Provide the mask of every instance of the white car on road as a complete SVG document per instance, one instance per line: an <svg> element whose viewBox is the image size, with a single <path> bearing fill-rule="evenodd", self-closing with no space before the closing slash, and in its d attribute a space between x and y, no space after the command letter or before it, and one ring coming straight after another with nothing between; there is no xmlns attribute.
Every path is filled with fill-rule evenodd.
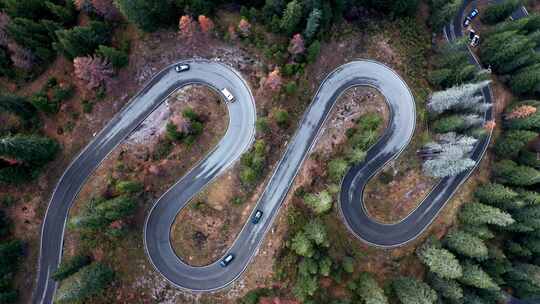
<svg viewBox="0 0 540 304"><path fill-rule="evenodd" d="M234 102L235 100L234 94L233 96L232 94L227 88L223 88L221 91L222 93L229 102Z"/></svg>

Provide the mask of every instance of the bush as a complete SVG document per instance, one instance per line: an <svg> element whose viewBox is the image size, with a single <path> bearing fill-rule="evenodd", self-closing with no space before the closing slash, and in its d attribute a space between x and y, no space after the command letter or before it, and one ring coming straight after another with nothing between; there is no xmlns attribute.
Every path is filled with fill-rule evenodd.
<svg viewBox="0 0 540 304"><path fill-rule="evenodd" d="M320 42L316 40L308 47L307 52L307 62L310 63L314 63L319 55L321 47Z"/></svg>
<svg viewBox="0 0 540 304"><path fill-rule="evenodd" d="M106 23L95 21L91 21L88 26L77 26L70 29L57 31L56 34L58 41L53 44L54 48L69 59L72 60L76 57L80 57L93 54L92 53L101 45L110 43L111 29Z"/></svg>
<svg viewBox="0 0 540 304"><path fill-rule="evenodd" d="M77 255L62 262L56 271L50 276L56 281L60 281L65 279L78 271L83 267L91 263L91 259L87 256L81 255Z"/></svg>
<svg viewBox="0 0 540 304"><path fill-rule="evenodd" d="M287 111L285 110L280 109L276 109L274 112L274 118L279 127L284 128L285 128L288 126L289 122L289 115Z"/></svg>
<svg viewBox="0 0 540 304"><path fill-rule="evenodd" d="M287 83L285 87L285 91L287 94L288 95L294 95L297 91L297 87L296 82L292 81L291 81Z"/></svg>
<svg viewBox="0 0 540 304"><path fill-rule="evenodd" d="M56 302L61 303L66 303L79 302L96 295L100 294L112 281L114 277L114 272L108 267L100 263L93 263L83 268L75 274L71 276L61 285L56 294Z"/></svg>
<svg viewBox="0 0 540 304"><path fill-rule="evenodd" d="M39 93L34 94L30 99L31 104L40 111L45 113L48 114L54 114L58 112L59 108L59 104L49 100L49 99L46 93L42 92L37 92Z"/></svg>
<svg viewBox="0 0 540 304"><path fill-rule="evenodd" d="M107 59L112 65L115 69L119 69L124 67L128 65L129 61L129 58L127 53L122 50L115 49L115 48L102 45L101 44L96 52L99 56Z"/></svg>
<svg viewBox="0 0 540 304"><path fill-rule="evenodd" d="M349 167L347 161L341 158L331 160L328 164L328 174L332 181L337 182L341 182L342 177L343 178L347 171Z"/></svg>
<svg viewBox="0 0 540 304"><path fill-rule="evenodd" d="M122 194L129 194L141 192L143 189L143 184L139 182L135 181L121 181L116 184L116 191Z"/></svg>

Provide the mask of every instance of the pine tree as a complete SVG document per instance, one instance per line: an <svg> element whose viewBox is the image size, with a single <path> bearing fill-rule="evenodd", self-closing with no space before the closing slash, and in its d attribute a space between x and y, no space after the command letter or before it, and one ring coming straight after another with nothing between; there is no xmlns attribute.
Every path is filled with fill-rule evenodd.
<svg viewBox="0 0 540 304"><path fill-rule="evenodd" d="M58 41L53 44L55 50L64 55L69 59L73 60L76 57L90 55L101 45L109 44L110 40L111 30L109 26L105 23L96 21L91 21L88 26L78 26L68 29L57 31L56 34Z"/></svg>
<svg viewBox="0 0 540 304"><path fill-rule="evenodd" d="M521 298L525 298L536 297L540 292L540 267L536 265L531 264L517 263L512 268L507 275L507 282L515 291L517 296Z"/></svg>
<svg viewBox="0 0 540 304"><path fill-rule="evenodd" d="M96 52L98 56L105 59L112 64L113 68L118 69L122 68L128 65L129 61L128 54L122 50L111 47L100 45Z"/></svg>
<svg viewBox="0 0 540 304"><path fill-rule="evenodd" d="M505 209L514 209L523 207L526 203L519 199L519 194L515 191L510 188L500 184L494 183L488 183L482 185L476 189L475 193L475 197L482 203L488 204Z"/></svg>
<svg viewBox="0 0 540 304"><path fill-rule="evenodd" d="M328 191L322 191L317 194L311 193L307 194L304 198L304 202L317 214L323 214L332 209L333 199L331 195Z"/></svg>
<svg viewBox="0 0 540 304"><path fill-rule="evenodd" d="M515 218L515 224L508 227L509 231L530 232L535 230L540 229L540 205L535 205L533 206L527 207L520 209L513 213L513 217Z"/></svg>
<svg viewBox="0 0 540 304"><path fill-rule="evenodd" d="M68 303L82 301L92 296L100 294L112 281L115 273L108 267L100 263L93 263L83 268L79 271L65 280L56 293L55 302L62 303Z"/></svg>
<svg viewBox="0 0 540 304"><path fill-rule="evenodd" d="M510 86L512 90L515 94L521 95L528 94L534 94L538 92L538 88L540 84L540 64L534 64L536 65L529 66L522 69L512 76L510 80Z"/></svg>
<svg viewBox="0 0 540 304"><path fill-rule="evenodd" d="M307 20L306 27L304 31L304 35L306 39L306 40L310 41L315 35L318 31L322 14L320 9L314 8L310 13Z"/></svg>
<svg viewBox="0 0 540 304"><path fill-rule="evenodd" d="M287 3L287 5L283 13L283 16L281 20L281 28L287 35L291 35L298 30L298 26L300 23L302 16L302 3L296 0Z"/></svg>
<svg viewBox="0 0 540 304"><path fill-rule="evenodd" d="M422 282L410 277L399 277L392 282L392 286L395 293L401 304L434 304L437 300L437 296L436 292L432 289L426 283Z"/></svg>
<svg viewBox="0 0 540 304"><path fill-rule="evenodd" d="M431 7L433 11L430 18L430 22L434 31L441 30L444 26L448 24L452 18L456 15L461 5L461 1L455 0L450 1L442 0L435 0L431 2Z"/></svg>
<svg viewBox="0 0 540 304"><path fill-rule="evenodd" d="M488 248L481 239L465 232L460 230L456 230L447 234L444 240L447 247L459 254L469 257L479 259L484 259L488 257ZM443 277L444 278L456 278L458 277Z"/></svg>
<svg viewBox="0 0 540 304"><path fill-rule="evenodd" d="M540 204L540 193L538 192L533 191L529 191L522 189L516 189L519 195L519 198L528 205L535 205Z"/></svg>
<svg viewBox="0 0 540 304"><path fill-rule="evenodd" d="M314 247L312 242L311 241L304 232L298 232L292 240L291 245L291 249L297 254L301 256L308 257L312 257L315 251L314 252Z"/></svg>
<svg viewBox="0 0 540 304"><path fill-rule="evenodd" d="M327 247L329 246L328 237L326 229L323 223L319 219L315 219L307 223L303 228L305 235L311 240L318 246Z"/></svg>
<svg viewBox="0 0 540 304"><path fill-rule="evenodd" d="M319 55L321 46L319 41L317 40L316 40L308 47L307 54L307 59L308 63L314 63Z"/></svg>
<svg viewBox="0 0 540 304"><path fill-rule="evenodd" d="M461 283L481 289L496 290L500 290L500 288L493 280L481 267L476 264L470 262L466 262L463 266L463 277L459 279Z"/></svg>
<svg viewBox="0 0 540 304"><path fill-rule="evenodd" d="M522 149L532 140L537 137L537 133L535 132L523 130L512 130L504 133L502 137L496 141L495 148L495 152L498 157L505 158L513 158L517 157L518 153Z"/></svg>
<svg viewBox="0 0 540 304"><path fill-rule="evenodd" d="M442 117L434 121L432 125L433 131L437 133L444 133L456 131L457 132L463 131L471 127L477 126L483 124L483 118L477 115L463 115L456 114Z"/></svg>
<svg viewBox="0 0 540 304"><path fill-rule="evenodd" d="M538 156L538 152L533 152L526 150L521 150L519 153L517 161L521 164L526 166L531 167L538 169L540 169L540 159Z"/></svg>
<svg viewBox="0 0 540 304"><path fill-rule="evenodd" d="M459 217L462 222L466 224L477 225L488 224L502 226L507 226L515 222L511 215L503 211L498 208L479 203L473 202L475 203L468 203L464 204L459 214Z"/></svg>
<svg viewBox="0 0 540 304"><path fill-rule="evenodd" d="M385 295L384 291L378 284L371 274L367 272L362 272L356 281L357 288L355 291L355 293L362 302L368 304L387 304L388 300Z"/></svg>
<svg viewBox="0 0 540 304"><path fill-rule="evenodd" d="M0 158L6 158L13 159L34 166L39 166L44 164L54 158L59 149L59 146L57 142L47 137L41 137L34 135L22 135L17 135L0 138Z"/></svg>
<svg viewBox="0 0 540 304"><path fill-rule="evenodd" d="M28 128L33 126L36 127L36 125L39 121L35 107L31 104L30 104L26 98L13 95L0 95L0 112L7 112L19 116L23 121L24 125Z"/></svg>
<svg viewBox="0 0 540 304"><path fill-rule="evenodd" d="M428 276L428 281L430 285L440 296L444 298L452 301L459 302L463 297L463 289L457 281L453 280L449 280L443 279L436 275L430 273Z"/></svg>
<svg viewBox="0 0 540 304"><path fill-rule="evenodd" d="M471 83L450 88L444 91L439 91L432 94L428 101L427 107L429 111L435 114L439 114L450 109L476 109L482 112L486 108L483 106L479 108L480 103L483 99L483 97L478 95L480 91L490 83L489 81L483 81L476 83Z"/></svg>
<svg viewBox="0 0 540 304"><path fill-rule="evenodd" d="M487 225L463 225L463 227L461 227L463 231L480 239L485 240L491 239L495 237L494 233L491 231Z"/></svg>
<svg viewBox="0 0 540 304"><path fill-rule="evenodd" d="M512 185L517 186L530 186L540 182L540 172L533 168L525 166L520 166L514 162L510 160L504 160L494 164L493 171L496 180L504 184Z"/></svg>
<svg viewBox="0 0 540 304"><path fill-rule="evenodd" d="M53 58L55 54L52 50L52 43L55 39L53 34L55 30L59 29L61 26L49 20L34 21L34 20L23 18L14 18L7 26L7 31L10 38L13 39L16 43L11 45L18 47L21 53L24 49L25 55L19 54L21 58L27 57L25 61L29 61L29 57L35 58L41 62L47 62Z"/></svg>
<svg viewBox="0 0 540 304"><path fill-rule="evenodd" d="M430 271L436 274L440 277L446 279L454 279L458 278L462 276L462 270L461 266L456 258L452 253L445 249L436 247L428 244L424 244L417 252L418 255L421 261L428 267Z"/></svg>
<svg viewBox="0 0 540 304"><path fill-rule="evenodd" d="M140 29L147 32L152 32L163 26L172 25L177 17L175 14L175 6L173 1L151 0L115 0L116 4L122 13L128 20L132 22Z"/></svg>

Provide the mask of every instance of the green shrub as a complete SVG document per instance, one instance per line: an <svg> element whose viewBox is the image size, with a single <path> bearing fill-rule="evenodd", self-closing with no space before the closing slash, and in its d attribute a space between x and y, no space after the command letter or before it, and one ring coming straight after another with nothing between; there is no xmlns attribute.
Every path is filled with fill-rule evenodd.
<svg viewBox="0 0 540 304"><path fill-rule="evenodd" d="M116 184L116 191L122 194L128 194L141 192L143 189L143 184L139 182L135 181L121 181Z"/></svg>
<svg viewBox="0 0 540 304"><path fill-rule="evenodd" d="M30 101L34 107L38 109L38 110L47 114L54 114L58 112L59 108L59 103L51 101L48 97L46 93L42 92L39 92L35 94L30 98Z"/></svg>
<svg viewBox="0 0 540 304"><path fill-rule="evenodd" d="M312 43L311 43L307 50L307 62L310 63L314 63L319 55L321 47L320 42L316 40Z"/></svg>
<svg viewBox="0 0 540 304"><path fill-rule="evenodd" d="M128 55L125 51L102 45L101 44L96 52L99 56L100 56L107 59L112 65L115 69L119 69L124 67L128 65L129 61L129 59Z"/></svg>
<svg viewBox="0 0 540 304"><path fill-rule="evenodd" d="M51 277L56 281L61 281L65 279L78 271L83 267L90 264L91 260L88 256L80 255L76 255L69 259L62 261L57 270L53 273Z"/></svg>
<svg viewBox="0 0 540 304"><path fill-rule="evenodd" d="M289 122L289 113L285 110L280 109L276 109L274 112L274 118L279 127L284 128L285 128L288 126Z"/></svg>
<svg viewBox="0 0 540 304"><path fill-rule="evenodd" d="M297 87L296 82L292 81L291 81L287 83L285 87L285 91L287 94L288 95L294 95L297 91Z"/></svg>
<svg viewBox="0 0 540 304"><path fill-rule="evenodd" d="M331 160L328 164L328 174L332 181L337 182L341 182L341 180L346 173L349 167L347 161L341 158Z"/></svg>

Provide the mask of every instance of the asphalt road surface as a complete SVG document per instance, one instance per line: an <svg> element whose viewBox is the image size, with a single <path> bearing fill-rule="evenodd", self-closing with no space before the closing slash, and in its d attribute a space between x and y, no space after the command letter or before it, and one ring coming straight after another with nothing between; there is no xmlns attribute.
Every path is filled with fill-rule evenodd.
<svg viewBox="0 0 540 304"><path fill-rule="evenodd" d="M175 253L170 244L170 230L177 214L213 175L205 173L199 166L189 174L157 201L147 220L144 237L147 253L156 269L166 277L170 282L178 287L195 291L209 291L223 288L240 276L256 253L281 206L298 171L313 145L337 99L348 88L361 85L374 87L383 93L392 111L390 123L385 136L373 150L377 150L381 158L371 153L368 163L376 167L380 166L387 156L397 153L406 146L413 133L415 124L415 105L412 95L403 80L393 71L384 65L373 61L363 60L348 63L336 69L324 80L300 122L297 130L253 211L262 210L264 214L262 219L257 225L248 220L232 246L227 252L235 255L234 261L226 268L219 266L219 260L207 266L195 267L187 265Z"/></svg>
<svg viewBox="0 0 540 304"><path fill-rule="evenodd" d="M78 193L88 177L99 165L106 156L133 131L137 128L146 117L152 112L172 93L179 88L191 84L204 84L219 92L223 88L228 88L237 98L236 102L227 104L230 119L227 132L213 151L193 169L188 176L197 180L191 186L201 186L215 175L224 170L250 147L254 139L256 112L253 98L248 85L236 71L222 64L204 60L184 61L192 66L188 72L177 73L172 65L156 74L105 127L72 162L59 181L54 191L47 210L42 228L41 243L37 284L33 297L33 303L52 303L57 283L50 276L57 268L62 254L63 236L69 210ZM187 176L173 187L167 194L176 193L186 182Z"/></svg>

